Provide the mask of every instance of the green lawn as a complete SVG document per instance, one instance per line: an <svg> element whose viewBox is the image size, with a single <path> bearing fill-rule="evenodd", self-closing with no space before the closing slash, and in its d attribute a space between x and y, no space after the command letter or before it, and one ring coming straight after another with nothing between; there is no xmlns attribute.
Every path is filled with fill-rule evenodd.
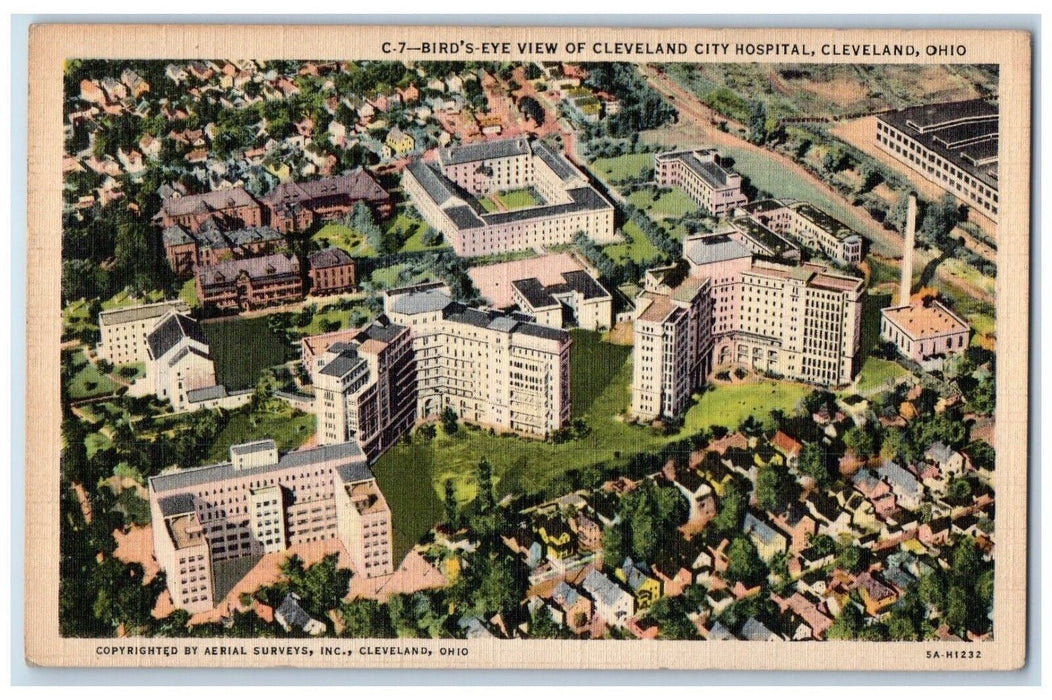
<svg viewBox="0 0 1052 700"><path fill-rule="evenodd" d="M325 307L314 314L310 323L306 326L292 326L290 330L305 336L318 334L330 331L322 327L325 322L338 321L342 330L351 326L350 321L352 317L363 317L367 320L371 320L374 314L365 304L357 304L349 309L343 310L334 305Z"/></svg>
<svg viewBox="0 0 1052 700"><path fill-rule="evenodd" d="M521 189L500 193L497 197L507 210L512 210L535 206L541 203L529 187Z"/></svg>
<svg viewBox="0 0 1052 700"><path fill-rule="evenodd" d="M373 466L381 487L391 504L398 547L401 553L422 536L441 516L445 481L452 480L459 502L469 502L476 494L475 476L479 460L484 456L492 463L498 493L541 491L564 472L600 463L622 462L637 453L658 449L665 444L717 423L733 428L748 414L764 417L772 407L790 411L812 388L798 384L768 380L710 390L687 415L687 429L673 436L665 436L650 428L623 422L622 417L630 402L631 360L628 347L600 342L598 334L574 330L574 347L571 371L573 415L585 421L591 430L583 439L557 444L510 436L491 435L488 431L461 427L455 435L445 435L440 428L435 439L426 444L416 435L411 444L401 443L384 454Z"/></svg>
<svg viewBox="0 0 1052 700"><path fill-rule="evenodd" d="M241 389L255 386L263 369L283 363L291 357L292 349L285 347L281 339L269 329L266 317L240 318L204 323L202 329L208 341L216 368L217 382L225 385L229 389Z"/></svg>
<svg viewBox="0 0 1052 700"><path fill-rule="evenodd" d="M812 391L813 387L792 382L765 379L761 380L715 387L703 393L698 401L689 410L685 418L684 433L691 434L718 424L731 429L735 428L749 415L761 420L767 416L771 410L778 409L788 413L792 411L800 399Z"/></svg>
<svg viewBox="0 0 1052 700"><path fill-rule="evenodd" d="M881 389L887 388L893 380L908 374L908 371L896 362L874 357L867 357L857 378L857 393L866 396Z"/></svg>
<svg viewBox="0 0 1052 700"><path fill-rule="evenodd" d="M98 432L93 432L88 435L85 441L87 452L89 458L98 451L107 449L112 445L112 441L106 436Z"/></svg>
<svg viewBox="0 0 1052 700"><path fill-rule="evenodd" d="M78 400L111 394L116 390L118 385L106 375L102 374L94 364L90 363L82 351L78 350L70 359L74 373L69 388L69 395L71 399Z"/></svg>
<svg viewBox="0 0 1052 700"><path fill-rule="evenodd" d="M599 158L591 163L591 169L599 174L605 181L618 181L628 178L637 178L647 168L653 166L654 158L653 154L647 153L629 154L611 158Z"/></svg>
<svg viewBox="0 0 1052 700"><path fill-rule="evenodd" d="M101 306L103 310L107 310L120 308L163 301L165 297L163 292L158 290L152 291L147 293L144 298L136 297L126 290L122 290L106 301L102 302Z"/></svg>
<svg viewBox="0 0 1052 700"><path fill-rule="evenodd" d="M318 240L329 246L334 246L342 249L352 256L357 257L372 257L377 255L377 251L371 247L364 235L342 224L336 223L328 223L312 236L313 240Z"/></svg>
<svg viewBox="0 0 1052 700"><path fill-rule="evenodd" d="M677 187L666 189L647 187L632 192L628 197L629 202L645 211L650 218L657 220L668 218L678 218L687 213L697 211L699 207L684 190Z"/></svg>
<svg viewBox="0 0 1052 700"><path fill-rule="evenodd" d="M622 232L629 238L629 242L609 245L603 248L607 255L616 263L622 263L630 259L638 263L651 259L661 253L645 235L634 221L626 221L622 228Z"/></svg>
<svg viewBox="0 0 1052 700"><path fill-rule="evenodd" d="M293 450L301 446L315 431L315 418L313 414L296 411L280 400L270 400L265 409L249 414L238 412L233 415L212 446L208 458L209 463L227 460L229 456L229 449L231 445L267 438L274 439L280 451Z"/></svg>
<svg viewBox="0 0 1052 700"><path fill-rule="evenodd" d="M97 330L97 319L90 316L87 302L84 299L73 301L63 308L63 335L73 335L78 334L85 330Z"/></svg>
<svg viewBox="0 0 1052 700"><path fill-rule="evenodd" d="M199 305L196 289L195 279L191 278L184 282L179 291L179 298L183 300L192 308L197 308Z"/></svg>
<svg viewBox="0 0 1052 700"><path fill-rule="evenodd" d="M373 271L370 279L376 289L385 289L414 284L432 279L432 272L428 270L413 272L413 266L406 263L400 263ZM411 273L407 278L403 273L407 271Z"/></svg>
<svg viewBox="0 0 1052 700"><path fill-rule="evenodd" d="M486 212L493 212L498 210L498 205L488 196L478 197L478 202Z"/></svg>

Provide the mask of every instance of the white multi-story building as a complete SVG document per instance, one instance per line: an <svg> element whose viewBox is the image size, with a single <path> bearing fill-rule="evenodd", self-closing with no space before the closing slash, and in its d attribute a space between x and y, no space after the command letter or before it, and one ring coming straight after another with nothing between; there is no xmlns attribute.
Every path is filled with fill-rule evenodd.
<svg viewBox="0 0 1052 700"><path fill-rule="evenodd" d="M658 185L667 187L678 186L685 190L695 202L713 216L725 215L733 211L735 207L743 205L749 200L741 190L742 180L740 175L721 167L716 149L703 149L657 153L654 157L655 169L655 179Z"/></svg>
<svg viewBox="0 0 1052 700"><path fill-rule="evenodd" d="M100 341L97 347L98 357L117 365L147 362L147 336L156 326L161 319L171 311L184 314L189 313L189 308L185 301L176 300L110 310L100 312L98 318Z"/></svg>
<svg viewBox="0 0 1052 700"><path fill-rule="evenodd" d="M999 106L983 98L967 101L918 106L878 115L875 140L878 147L996 222L998 218Z"/></svg>
<svg viewBox="0 0 1052 700"><path fill-rule="evenodd" d="M847 264L856 264L862 261L862 238L850 228L829 214L807 202L786 202L769 199L757 201L741 207L742 212L749 218L780 234L786 234L808 247L821 253L831 259Z"/></svg>
<svg viewBox="0 0 1052 700"><path fill-rule="evenodd" d="M754 259L752 252L728 234L708 234L686 239L683 252L690 268L686 279L675 285L660 283L665 270L648 272L646 288L637 299L633 388L633 411L644 419L681 413L694 390L719 366L740 365L759 371L825 386L847 385L858 368L864 281L817 264L790 264ZM687 322L687 308L697 315L697 326ZM703 291L709 297L703 302L699 297Z"/></svg>
<svg viewBox="0 0 1052 700"><path fill-rule="evenodd" d="M280 454L271 439L230 447L230 461L192 469L177 469L148 479L155 557L166 574L166 582L174 604L193 613L210 610L221 601L215 599L215 564L282 551L293 545L338 538L349 553L353 572L371 577L393 573L391 512L358 444L351 442Z"/></svg>
<svg viewBox="0 0 1052 700"><path fill-rule="evenodd" d="M184 314L171 311L150 331L146 338L147 356L145 381L149 391L162 400L169 400L176 412L191 408L191 391L217 386L215 370L208 343L198 323Z"/></svg>
<svg viewBox="0 0 1052 700"><path fill-rule="evenodd" d="M411 335L415 368L417 417L421 419L438 415L448 407L464 420L543 437L565 426L570 419L570 360L571 338L568 332L525 321L519 316L494 311L471 308L452 300L449 289L442 284L425 284L385 292L385 312L391 322L408 328Z"/></svg>

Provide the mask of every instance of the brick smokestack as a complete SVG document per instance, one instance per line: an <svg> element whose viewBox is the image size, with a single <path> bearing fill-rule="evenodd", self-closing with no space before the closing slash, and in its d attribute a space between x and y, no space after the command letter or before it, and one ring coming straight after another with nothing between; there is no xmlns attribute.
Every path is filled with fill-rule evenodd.
<svg viewBox="0 0 1052 700"><path fill-rule="evenodd" d="M909 304L912 284L913 260L915 241L916 213L916 195L912 193L909 196L903 253L898 306L905 306Z"/></svg>

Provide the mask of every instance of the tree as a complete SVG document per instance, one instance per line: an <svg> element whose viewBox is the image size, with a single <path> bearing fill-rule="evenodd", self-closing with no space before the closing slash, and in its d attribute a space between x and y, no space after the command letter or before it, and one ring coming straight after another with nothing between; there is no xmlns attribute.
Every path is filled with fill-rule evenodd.
<svg viewBox="0 0 1052 700"><path fill-rule="evenodd" d="M766 106L763 101L757 101L752 104L749 123L749 140L756 144L762 144L766 141L767 129L767 117Z"/></svg>
<svg viewBox="0 0 1052 700"><path fill-rule="evenodd" d="M719 505L717 514L713 521L713 526L718 534L722 536L730 535L740 531L746 508L747 500L737 483L732 482L726 488L722 497L719 501Z"/></svg>
<svg viewBox="0 0 1052 700"><path fill-rule="evenodd" d="M853 426L846 431L843 438L846 446L857 456L863 459L873 456L877 451L877 437L867 424L861 426L857 425Z"/></svg>
<svg viewBox="0 0 1052 700"><path fill-rule="evenodd" d="M820 443L809 442L804 444L801 450L798 467L801 474L808 476L814 480L816 484L823 488L827 488L832 482L832 478L827 454Z"/></svg>
<svg viewBox="0 0 1052 700"><path fill-rule="evenodd" d="M748 588L762 583L767 576L767 568L751 540L743 536L737 536L731 541L726 554L728 562L726 573L729 581L740 582Z"/></svg>
<svg viewBox="0 0 1052 700"><path fill-rule="evenodd" d="M443 430L447 435L454 435L458 429L458 417L455 411L451 408L447 406L443 410L441 414L441 419Z"/></svg>
<svg viewBox="0 0 1052 700"><path fill-rule="evenodd" d="M356 599L342 604L339 611L344 627L341 633L343 637L362 638L390 638L396 636L387 607L376 601L364 599Z"/></svg>
<svg viewBox="0 0 1052 700"><path fill-rule="evenodd" d="M756 482L756 498L759 505L767 511L783 513L789 505L799 497L799 491L795 482L785 469L768 466L760 467L757 473Z"/></svg>
<svg viewBox="0 0 1052 700"><path fill-rule="evenodd" d="M868 568L870 555L869 550L855 545L849 545L841 551L836 560L836 565L841 568L853 574L858 574Z"/></svg>
<svg viewBox="0 0 1052 700"><path fill-rule="evenodd" d="M459 522L459 506L456 499L455 487L452 479L446 479L444 486L444 502L446 521L451 527L456 528Z"/></svg>
<svg viewBox="0 0 1052 700"><path fill-rule="evenodd" d="M843 607L841 614L836 618L827 635L830 640L852 640L858 638L860 633L864 626L864 620L861 612L856 605L849 603Z"/></svg>
<svg viewBox="0 0 1052 700"><path fill-rule="evenodd" d="M479 462L477 468L477 478L479 511L483 513L488 513L495 507L494 487L492 476L492 468L487 459L483 456Z"/></svg>
<svg viewBox="0 0 1052 700"><path fill-rule="evenodd" d="M604 561L612 565L619 565L625 558L628 554L624 539L624 532L620 523L606 527L603 531L602 540L603 555Z"/></svg>

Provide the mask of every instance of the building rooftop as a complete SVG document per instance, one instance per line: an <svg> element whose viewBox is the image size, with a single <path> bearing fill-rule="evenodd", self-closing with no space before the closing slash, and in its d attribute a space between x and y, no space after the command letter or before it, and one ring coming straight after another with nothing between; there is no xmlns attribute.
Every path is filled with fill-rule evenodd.
<svg viewBox="0 0 1052 700"><path fill-rule="evenodd" d="M882 315L897 326L913 340L919 340L951 333L966 332L970 329L967 323L936 300L928 302L916 302L906 306L890 307L882 310Z"/></svg>
<svg viewBox="0 0 1052 700"><path fill-rule="evenodd" d="M207 286L228 284L233 282L242 274L246 274L250 279L255 280L280 277L293 277L298 278L298 263L293 256L279 253L266 256L225 261L209 266L198 266L197 273L202 285Z"/></svg>
<svg viewBox="0 0 1052 700"><path fill-rule="evenodd" d="M331 246L321 250L313 252L308 255L308 261L311 269L320 269L338 267L350 264L353 262L351 257L345 250Z"/></svg>
<svg viewBox="0 0 1052 700"><path fill-rule="evenodd" d="M363 474L362 469L368 471L365 455L355 441L290 452L281 455L277 464L249 467L236 470L230 461L194 468L182 469L150 477L149 486L151 491L158 494L204 484L209 484L233 478L267 473L305 465L339 461L345 466L349 475Z"/></svg>
<svg viewBox="0 0 1052 700"><path fill-rule="evenodd" d="M430 164L415 158L407 167L407 171L411 173L432 200L441 207L451 199L459 197L454 184L446 178Z"/></svg>
<svg viewBox="0 0 1052 700"><path fill-rule="evenodd" d="M879 120L906 134L953 165L961 169L995 191L998 186L997 151L999 139L999 107L996 103L983 99L917 106L878 115Z"/></svg>
<svg viewBox="0 0 1052 700"><path fill-rule="evenodd" d="M544 286L561 284L567 282L563 273L582 269L582 265L567 253L557 253L530 258L469 268L468 273L477 289L495 308L505 308L515 305L511 285L513 281L531 278L537 279Z"/></svg>
<svg viewBox="0 0 1052 700"><path fill-rule="evenodd" d="M180 216L246 206L256 206L257 202L247 191L240 187L235 187L206 193L168 198L162 202L162 212L171 216Z"/></svg>
<svg viewBox="0 0 1052 700"><path fill-rule="evenodd" d="M185 314L189 314L189 306L183 299L176 300L103 311L99 315L99 326L117 325L154 318L159 318L171 311Z"/></svg>
<svg viewBox="0 0 1052 700"><path fill-rule="evenodd" d="M311 202L313 200L330 197L340 197L368 201L385 201L391 197L370 173L360 167L348 174L295 183L289 182L280 184L263 199L271 207L278 207Z"/></svg>
<svg viewBox="0 0 1052 700"><path fill-rule="evenodd" d="M684 243L684 256L692 263L696 265L702 265L743 258L752 258L752 253L740 243L727 234L711 234L687 238Z"/></svg>
<svg viewBox="0 0 1052 700"><path fill-rule="evenodd" d="M152 358L158 360L185 338L201 343L207 346L208 342L199 324L188 316L180 313L172 312L147 335L147 342Z"/></svg>
<svg viewBox="0 0 1052 700"><path fill-rule="evenodd" d="M806 202L798 202L789 206L806 219L813 223L821 229L835 236L841 241L851 236L858 236L855 232L847 226L829 214Z"/></svg>
<svg viewBox="0 0 1052 700"><path fill-rule="evenodd" d="M443 149L439 153L440 162L443 166L460 164L493 159L510 157L529 154L530 150L529 143L525 137L515 137L517 138L503 139L465 144Z"/></svg>

